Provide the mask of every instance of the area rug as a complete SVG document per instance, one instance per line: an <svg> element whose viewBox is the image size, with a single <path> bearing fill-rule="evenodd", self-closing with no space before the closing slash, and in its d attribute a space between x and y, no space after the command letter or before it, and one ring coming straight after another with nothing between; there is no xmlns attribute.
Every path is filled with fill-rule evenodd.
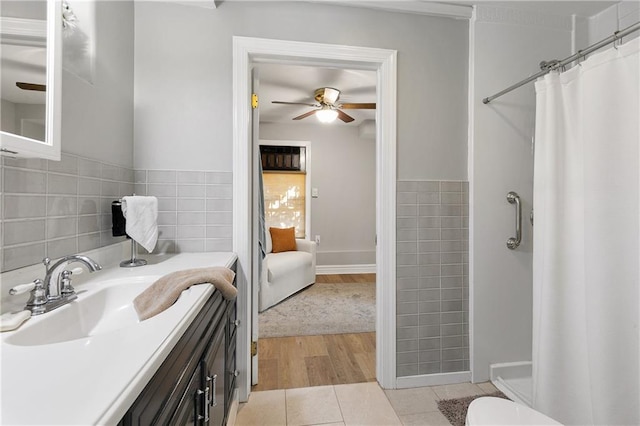
<svg viewBox="0 0 640 426"><path fill-rule="evenodd" d="M484 395L479 395L461 398L444 400L440 400L437 402L438 408L441 412L453 426L464 426L468 408L471 402L477 398L485 396L497 397L506 399L510 399L501 392L498 391L493 393Z"/></svg>
<svg viewBox="0 0 640 426"><path fill-rule="evenodd" d="M317 283L297 293L280 303L259 314L259 338L293 336L370 332L375 331L375 320L376 316L375 301L375 283Z"/></svg>

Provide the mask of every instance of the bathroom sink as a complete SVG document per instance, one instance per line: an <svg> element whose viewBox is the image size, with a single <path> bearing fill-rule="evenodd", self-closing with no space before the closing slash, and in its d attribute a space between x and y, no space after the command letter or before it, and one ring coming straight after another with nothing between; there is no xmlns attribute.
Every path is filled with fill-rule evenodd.
<svg viewBox="0 0 640 426"><path fill-rule="evenodd" d="M121 268L116 265L122 258L122 248L129 250L124 241L102 264L111 264L98 273L88 274L73 279L78 296L76 300L50 312L30 318L16 330L0 333L0 363L2 394L0 401L1 424L21 425L118 424L214 293L214 286L207 284L194 285L182 292L177 301L165 311L147 320L139 321L132 305L134 298L161 276L180 270L216 266L230 266L237 260L234 253L188 253L149 256L150 261L146 266L138 268ZM3 288L26 282L41 271L34 267L32 272L10 276L11 280L3 281ZM35 410L33 398L25 398L25 384L33 384L44 397L39 398ZM19 300L4 301L3 310L23 309L28 295L24 294ZM69 401L83 401L70 408ZM95 388L100 392L86 393Z"/></svg>
<svg viewBox="0 0 640 426"><path fill-rule="evenodd" d="M67 342L115 332L126 328L139 326L140 322L133 306L133 299L155 281L159 276L149 276L147 277L122 278L105 281L100 284L97 289L86 291L78 290L78 299L62 307L48 313L32 318L12 334L5 339L6 343L18 346L36 346Z"/></svg>

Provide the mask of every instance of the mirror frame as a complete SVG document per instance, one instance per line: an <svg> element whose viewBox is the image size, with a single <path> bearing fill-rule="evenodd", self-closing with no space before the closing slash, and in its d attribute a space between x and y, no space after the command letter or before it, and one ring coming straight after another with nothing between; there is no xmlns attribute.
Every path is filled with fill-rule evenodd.
<svg viewBox="0 0 640 426"><path fill-rule="evenodd" d="M3 155L21 158L39 158L60 161L61 135L61 102L62 60L62 0L47 0L46 43L46 69L46 87L45 141L40 141L0 130L0 150Z"/></svg>

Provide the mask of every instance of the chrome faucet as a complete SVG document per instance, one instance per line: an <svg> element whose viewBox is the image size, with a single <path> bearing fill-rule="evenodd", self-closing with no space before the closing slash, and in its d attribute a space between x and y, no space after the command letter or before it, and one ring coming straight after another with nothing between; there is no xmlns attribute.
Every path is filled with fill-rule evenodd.
<svg viewBox="0 0 640 426"><path fill-rule="evenodd" d="M26 305L25 309L31 310L32 315L37 315L51 311L76 299L77 295L71 284L71 276L74 271L66 270L67 265L77 262L83 263L90 273L103 269L100 265L89 257L82 255L70 255L60 259L52 265L50 258L46 258L42 261L46 268L46 272L44 280L36 279L33 283L16 286L10 290L10 295L15 295L23 293L27 291L31 291L31 296Z"/></svg>

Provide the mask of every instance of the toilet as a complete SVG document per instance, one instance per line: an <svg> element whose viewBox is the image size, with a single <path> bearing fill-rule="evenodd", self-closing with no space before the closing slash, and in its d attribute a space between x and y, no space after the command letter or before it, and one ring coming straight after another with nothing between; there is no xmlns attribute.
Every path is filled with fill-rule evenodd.
<svg viewBox="0 0 640 426"><path fill-rule="evenodd" d="M466 426L483 425L562 425L562 424L534 410L527 406L505 399L494 397L481 397L472 401L468 408L465 424Z"/></svg>

